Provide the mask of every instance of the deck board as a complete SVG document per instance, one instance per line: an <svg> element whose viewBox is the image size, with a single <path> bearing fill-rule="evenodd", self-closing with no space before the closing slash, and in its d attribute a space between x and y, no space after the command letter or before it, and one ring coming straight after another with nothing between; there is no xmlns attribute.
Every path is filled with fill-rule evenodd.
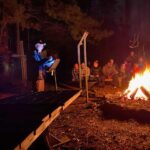
<svg viewBox="0 0 150 150"><path fill-rule="evenodd" d="M0 102L0 145L1 149L13 149L27 137L33 137L31 136L37 133L35 131L39 128L40 132L36 135L36 139L38 134L39 137L39 133L43 131L46 128L42 128L44 122L47 126L57 115L51 117L54 117L50 120L48 120L48 116L51 116L51 113L56 111L55 110L59 107L64 105L67 101L77 93L80 91L75 91L71 90L73 91L50 92L50 91L46 92L34 93L28 93L24 95L10 97L10 98L1 99ZM34 141L35 136L32 140ZM27 139L26 142L27 144Z"/></svg>

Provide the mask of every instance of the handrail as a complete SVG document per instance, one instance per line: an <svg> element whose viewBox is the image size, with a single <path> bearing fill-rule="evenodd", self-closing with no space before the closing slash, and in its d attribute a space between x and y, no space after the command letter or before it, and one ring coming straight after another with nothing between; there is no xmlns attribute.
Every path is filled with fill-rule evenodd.
<svg viewBox="0 0 150 150"><path fill-rule="evenodd" d="M79 69L79 83L80 89L82 89L82 85L81 70L81 55L80 50L81 52L80 46L83 45L84 47L84 61L86 68L87 66L87 60L86 45L86 40L89 33L86 31L85 31L77 46L78 59ZM87 69L86 72L85 79L86 93L86 101L88 101L88 82Z"/></svg>

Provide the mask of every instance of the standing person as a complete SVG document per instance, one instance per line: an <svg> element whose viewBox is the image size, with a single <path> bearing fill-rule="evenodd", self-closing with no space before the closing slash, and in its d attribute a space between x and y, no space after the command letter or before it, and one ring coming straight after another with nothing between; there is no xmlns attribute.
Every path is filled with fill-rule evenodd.
<svg viewBox="0 0 150 150"><path fill-rule="evenodd" d="M45 71L44 73L45 69L44 71L45 67L44 69L46 62L50 59L45 55L44 57L42 53L44 49L44 48L46 45L46 43L44 43L40 40L39 42L35 44L35 50L33 51L34 65L32 64L34 67L33 84L32 82L33 86L32 84L33 91L43 91L44 89L44 77Z"/></svg>
<svg viewBox="0 0 150 150"><path fill-rule="evenodd" d="M43 71L44 67L43 69L43 63L47 61L46 57L45 59L44 57L43 59L42 52L46 44L44 43L40 40L39 42L35 44L35 48L36 48L33 53L34 60L35 60L38 66L38 70L39 76L38 77L39 79L43 79Z"/></svg>

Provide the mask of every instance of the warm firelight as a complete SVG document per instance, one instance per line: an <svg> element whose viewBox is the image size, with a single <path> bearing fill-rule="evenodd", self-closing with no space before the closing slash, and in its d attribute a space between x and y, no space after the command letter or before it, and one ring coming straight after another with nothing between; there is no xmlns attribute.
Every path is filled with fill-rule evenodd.
<svg viewBox="0 0 150 150"><path fill-rule="evenodd" d="M133 77L129 83L129 85L127 89L125 90L125 94L128 99L143 100L148 100L150 97L149 98L150 94L150 69L146 69L144 72L144 73L134 75L136 76L134 77Z"/></svg>

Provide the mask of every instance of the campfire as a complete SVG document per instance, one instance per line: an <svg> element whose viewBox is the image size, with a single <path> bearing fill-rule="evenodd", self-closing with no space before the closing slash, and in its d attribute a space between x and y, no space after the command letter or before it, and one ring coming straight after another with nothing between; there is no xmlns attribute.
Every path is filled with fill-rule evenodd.
<svg viewBox="0 0 150 150"><path fill-rule="evenodd" d="M141 73L135 75L131 80L129 83L129 85L127 89L126 89L124 93L126 98L128 99L141 100L149 100L150 98L150 70L146 69L143 73L139 74Z"/></svg>

